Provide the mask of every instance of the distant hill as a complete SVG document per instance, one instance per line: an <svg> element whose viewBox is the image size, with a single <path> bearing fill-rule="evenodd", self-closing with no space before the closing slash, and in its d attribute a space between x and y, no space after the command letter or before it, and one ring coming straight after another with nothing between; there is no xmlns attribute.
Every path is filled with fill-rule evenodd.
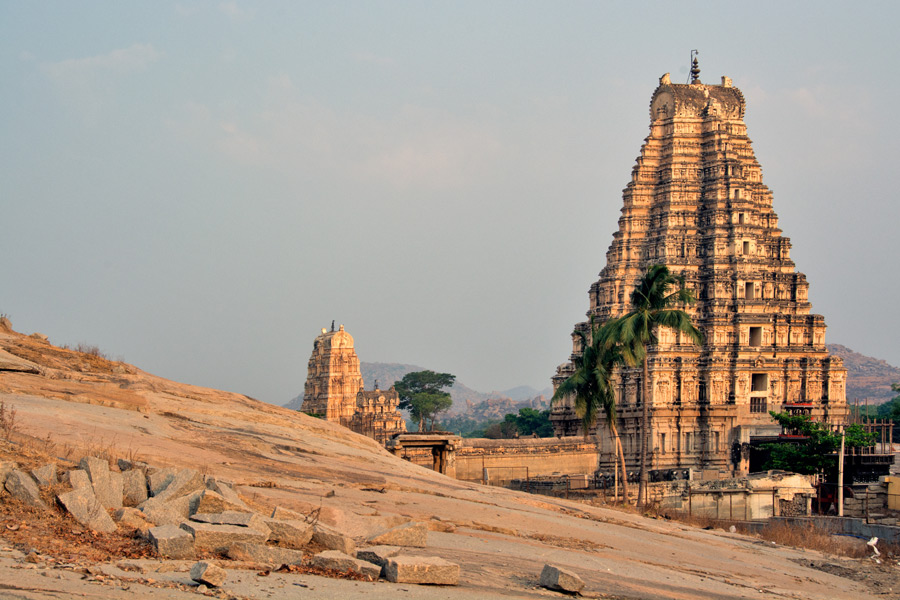
<svg viewBox="0 0 900 600"><path fill-rule="evenodd" d="M852 403L858 398L862 403L867 397L872 404L879 404L890 400L898 394L891 390L891 383L900 383L900 370L883 360L863 355L839 344L827 344L829 352L843 359L844 365L848 371L846 394L848 403Z"/></svg>

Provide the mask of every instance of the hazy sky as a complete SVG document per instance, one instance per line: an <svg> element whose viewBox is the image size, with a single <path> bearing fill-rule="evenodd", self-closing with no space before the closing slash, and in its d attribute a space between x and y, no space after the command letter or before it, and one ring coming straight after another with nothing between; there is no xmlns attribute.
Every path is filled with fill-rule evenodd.
<svg viewBox="0 0 900 600"><path fill-rule="evenodd" d="M161 376L283 403L302 391L313 338L333 319L347 326L362 360L411 363L456 374L461 382L484 391L526 384L542 389L571 350L569 334L588 309L587 290L604 264L630 173L649 125L648 104L661 74L685 82L691 48L700 49L701 79L711 84L728 74L747 97L746 124L798 268L808 276L813 311L825 315L829 340L900 365L896 232L899 222L898 3L484 2L3 2L0 6L0 306L20 332L45 332L55 344L87 343Z"/></svg>

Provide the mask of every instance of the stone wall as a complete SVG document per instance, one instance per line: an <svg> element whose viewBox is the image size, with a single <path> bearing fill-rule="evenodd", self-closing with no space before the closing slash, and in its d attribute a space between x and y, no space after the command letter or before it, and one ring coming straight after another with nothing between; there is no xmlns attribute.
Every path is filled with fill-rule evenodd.
<svg viewBox="0 0 900 600"><path fill-rule="evenodd" d="M538 476L558 475L592 474L597 470L599 456L597 444L580 436L557 438L532 438L496 440L478 438L463 439L456 453L456 479L481 482L487 469L488 484L504 485L513 479Z"/></svg>
<svg viewBox="0 0 900 600"><path fill-rule="evenodd" d="M651 484L648 489L651 500L663 510L670 510L696 517L703 517L725 520L755 520L784 515L788 516L809 515L815 491L811 477L807 476L773 471L744 477L705 481L683 481Z"/></svg>

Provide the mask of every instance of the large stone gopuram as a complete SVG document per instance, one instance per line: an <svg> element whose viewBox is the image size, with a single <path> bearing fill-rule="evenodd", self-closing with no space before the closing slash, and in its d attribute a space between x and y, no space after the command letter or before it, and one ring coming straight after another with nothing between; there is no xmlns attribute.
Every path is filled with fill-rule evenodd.
<svg viewBox="0 0 900 600"><path fill-rule="evenodd" d="M811 313L806 277L795 269L789 239L782 236L772 204L773 194L765 185L744 124L745 98L726 76L718 85L702 84L695 64L692 84L674 84L664 74L650 101L650 130L623 194L624 204L599 280L590 287L588 316L598 324L630 311L630 293L650 264L666 264L674 274L683 275L698 301L686 309L706 338L701 348L671 330L658 331L659 344L648 349L651 469L708 469L743 475L748 469L749 442L781 432L768 410L810 414L817 422L840 423L846 416L845 371L841 359L827 353L824 317ZM630 470L639 463L641 411L641 368L619 370L615 375L619 415L619 431ZM551 416L557 435L577 435L582 429L570 398L554 405ZM554 388L573 372L573 361L581 353L575 334L571 361L559 367L553 379ZM596 425L604 448L611 448L605 422ZM575 329L591 335L589 321L577 324ZM611 456L604 452L605 469L612 470Z"/></svg>
<svg viewBox="0 0 900 600"><path fill-rule="evenodd" d="M339 423L355 431L384 443L395 434L406 431L405 423L398 409L399 396L395 389L379 390L376 383L374 391L366 391L360 369L359 360L355 352L353 337L345 331L343 325L335 332L333 323L330 331L325 329L316 337L308 364L308 372L301 412L318 415L327 420Z"/></svg>

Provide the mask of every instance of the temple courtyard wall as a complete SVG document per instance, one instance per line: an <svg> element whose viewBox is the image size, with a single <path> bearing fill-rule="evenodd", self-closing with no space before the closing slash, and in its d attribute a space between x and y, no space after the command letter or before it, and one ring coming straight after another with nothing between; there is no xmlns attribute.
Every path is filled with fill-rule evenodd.
<svg viewBox="0 0 900 600"><path fill-rule="evenodd" d="M456 456L456 479L481 482L494 485L505 485L513 479L558 475L577 475L594 473L598 467L599 451L596 443L579 437L505 439L499 440L475 438L463 439Z"/></svg>

